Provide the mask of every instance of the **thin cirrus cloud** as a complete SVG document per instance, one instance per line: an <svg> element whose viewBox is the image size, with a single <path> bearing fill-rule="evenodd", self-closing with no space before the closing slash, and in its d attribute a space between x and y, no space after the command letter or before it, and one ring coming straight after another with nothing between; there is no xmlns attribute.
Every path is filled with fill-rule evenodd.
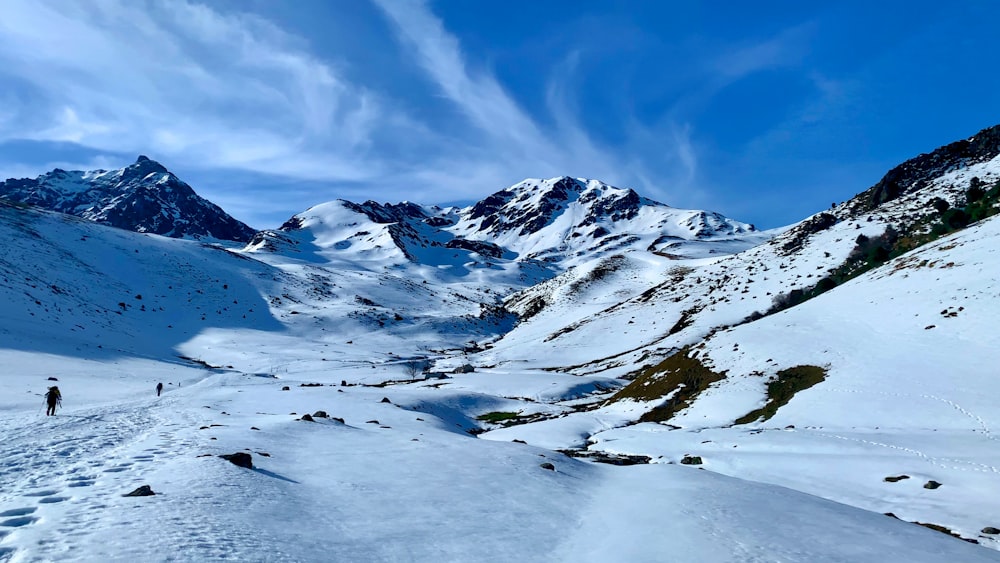
<svg viewBox="0 0 1000 563"><path fill-rule="evenodd" d="M496 188L526 176L572 175L603 179L608 182L640 188L645 192L662 197L665 192L664 177L676 179L678 175L671 171L652 181L657 175L647 168L645 161L624 151L602 145L591 136L573 113L573 95L565 86L575 69L578 52L571 52L564 64L554 70L547 83L538 86L546 91L546 107L556 126L546 130L515 101L493 74L471 68L456 37L447 31L442 21L421 1L374 0L395 28L400 41L413 53L417 63L446 98L465 116L469 128L463 137L477 141L459 151L460 157L441 160L429 171L412 170L415 176L447 185L457 180ZM659 136L660 158L671 162L675 137L644 128L640 131L645 137ZM687 155L687 146L678 153Z"/></svg>
<svg viewBox="0 0 1000 563"><path fill-rule="evenodd" d="M223 15L206 6L182 1L145 3L110 0L85 3L10 0L3 5L0 26L0 79L15 86L15 109L0 121L0 139L70 142L98 150L125 153L147 151L164 160L201 160L207 165L322 179L337 177L357 180L370 177L370 172L354 164L354 155L364 151L379 110L377 99L362 88L340 80L333 68L301 49L294 38L264 20L248 15Z"/></svg>
<svg viewBox="0 0 1000 563"><path fill-rule="evenodd" d="M583 82L579 51L573 51L536 86L545 95L547 116L534 116L525 110L492 72L475 64L442 20L422 1L373 0L397 42L379 47L397 50L400 68L414 67L438 95L433 101L377 90L365 84L363 75L348 73L350 62L323 57L305 40L258 15L225 11L189 0L134 2L126 0L7 0L0 9L0 81L9 87L0 96L0 143L24 141L67 143L114 155L147 153L172 168L206 171L207 183L192 182L199 191L260 226L335 197L376 197L385 201L409 199L426 203L474 199L526 177L569 175L599 178L675 204L713 204L697 188L700 161L693 128L683 111L667 112L656 123L643 123L630 114L620 116L626 140L612 148L586 127L584 108L577 107L574 85ZM701 82L709 96L727 84L761 68L788 63L787 45L801 42L801 31L739 49ZM442 99L462 118L441 121L406 110L422 103L440 104ZM254 212L253 198L280 202L267 219ZM225 170L239 171L239 193L225 186Z"/></svg>

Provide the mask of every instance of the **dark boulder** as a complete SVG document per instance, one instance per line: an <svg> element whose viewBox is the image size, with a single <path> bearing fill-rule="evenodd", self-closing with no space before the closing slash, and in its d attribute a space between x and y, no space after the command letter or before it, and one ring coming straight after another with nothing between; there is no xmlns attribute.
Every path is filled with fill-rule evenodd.
<svg viewBox="0 0 1000 563"><path fill-rule="evenodd" d="M317 418L329 418L327 413L323 410L319 410L312 414L312 417Z"/></svg>
<svg viewBox="0 0 1000 563"><path fill-rule="evenodd" d="M893 483L910 478L908 475L900 475L898 476L888 476L884 478L884 481Z"/></svg>
<svg viewBox="0 0 1000 563"><path fill-rule="evenodd" d="M931 489L931 490L939 488L942 484L936 481L932 480L929 480L924 486L925 489Z"/></svg>
<svg viewBox="0 0 1000 563"><path fill-rule="evenodd" d="M699 456L694 456L686 455L681 459L680 463L686 465L699 465L703 464L703 459Z"/></svg>
<svg viewBox="0 0 1000 563"><path fill-rule="evenodd" d="M148 485L144 485L122 496L127 497L153 496L157 493L152 491L151 487Z"/></svg>
<svg viewBox="0 0 1000 563"><path fill-rule="evenodd" d="M1000 529L999 529L995 527L986 527L981 530L981 533L986 534L993 535L1000 534Z"/></svg>
<svg viewBox="0 0 1000 563"><path fill-rule="evenodd" d="M549 462L545 462L541 464L540 463L540 467L547 470L554 471L555 469L554 465Z"/></svg>
<svg viewBox="0 0 1000 563"><path fill-rule="evenodd" d="M252 458L250 454L243 452L238 452L231 454L223 454L219 456L237 466L249 469L253 469Z"/></svg>
<svg viewBox="0 0 1000 563"><path fill-rule="evenodd" d="M315 422L314 417L307 413L300 418L300 420L304 421Z"/></svg>

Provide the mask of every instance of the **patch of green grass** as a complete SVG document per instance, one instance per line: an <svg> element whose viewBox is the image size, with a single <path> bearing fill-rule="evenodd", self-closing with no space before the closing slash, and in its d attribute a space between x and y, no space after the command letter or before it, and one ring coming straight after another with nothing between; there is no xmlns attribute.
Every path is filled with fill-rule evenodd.
<svg viewBox="0 0 1000 563"><path fill-rule="evenodd" d="M516 418L521 414L517 412L509 412L496 411L484 414L477 417L477 420L490 423L498 423Z"/></svg>
<svg viewBox="0 0 1000 563"><path fill-rule="evenodd" d="M826 369L817 366L800 365L777 372L777 378L769 382L767 390L768 400L764 407L755 410L736 420L734 424L746 424L760 420L765 421L774 416L779 408L787 404L794 396L798 392L809 388L824 380L826 376Z"/></svg>
<svg viewBox="0 0 1000 563"><path fill-rule="evenodd" d="M668 420L692 402L696 396L715 382L725 378L724 373L716 373L705 366L696 358L690 357L691 347L686 347L658 364L644 368L637 373L633 381L613 396L609 402L627 399L643 402L653 401L669 396L665 402L642 416L639 422L662 422Z"/></svg>

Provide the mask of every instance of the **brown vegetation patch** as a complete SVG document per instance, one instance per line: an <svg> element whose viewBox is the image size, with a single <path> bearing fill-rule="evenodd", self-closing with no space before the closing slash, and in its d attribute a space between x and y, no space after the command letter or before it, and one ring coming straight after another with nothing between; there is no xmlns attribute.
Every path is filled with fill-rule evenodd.
<svg viewBox="0 0 1000 563"><path fill-rule="evenodd" d="M690 347L685 347L658 364L642 369L631 383L622 389L611 398L610 402L627 399L643 402L653 401L670 396L665 402L646 413L640 418L640 422L661 422L669 420L672 416L690 404L698 395L712 384L725 378L724 373L716 373L705 366L697 358L689 356L692 351Z"/></svg>

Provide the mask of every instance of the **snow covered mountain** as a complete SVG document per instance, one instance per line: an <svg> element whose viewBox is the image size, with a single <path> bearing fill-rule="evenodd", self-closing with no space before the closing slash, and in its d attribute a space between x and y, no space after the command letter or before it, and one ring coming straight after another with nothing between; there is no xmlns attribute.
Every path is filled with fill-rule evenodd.
<svg viewBox="0 0 1000 563"><path fill-rule="evenodd" d="M160 164L144 156L139 156L135 163L120 169L109 171L66 171L57 169L33 179L9 179L0 183L0 198L28 204L133 231L158 234L175 238L213 239L246 242L254 235L255 231L227 214L219 207L197 195L189 185L180 180Z"/></svg>
<svg viewBox="0 0 1000 563"><path fill-rule="evenodd" d="M859 196L783 231L766 233L711 213L675 209L590 179L527 180L465 209L336 201L314 206L238 249L117 229L61 213L0 200L0 391L0 560L326 560L333 553L342 560L713 561L1000 561L1000 510L992 499L1000 481L992 398L1000 391L989 359L999 345L996 252L1000 232L1000 152L996 127L903 164ZM66 405L55 417L39 416L40 395L57 378ZM251 453L253 469L238 468L217 455ZM120 496L145 483L158 494L146 499Z"/></svg>
<svg viewBox="0 0 1000 563"><path fill-rule="evenodd" d="M563 177L544 180L527 180L493 194L471 206L460 209L423 206L412 203L382 204L371 201L360 204L338 201L322 204L293 217L276 231L260 232L249 247L254 250L288 250L301 253L304 244L322 250L324 258L399 263L406 261L438 266L477 261L491 264L514 261L559 273L563 269L613 254L635 251L650 252L667 256L702 256L731 253L750 247L769 237L751 226L711 212L678 209L641 197L632 190L612 187L599 181Z"/></svg>
<svg viewBox="0 0 1000 563"><path fill-rule="evenodd" d="M975 202L979 215L971 216L963 211L970 188L980 194L1000 180L1000 149L995 140L999 128L990 128L971 138L920 156L894 169L877 185L846 202L801 221L758 246L725 257L671 260L667 266L629 255L579 268L507 298L506 306L526 320L494 346L483 362L521 361L521 352L534 355L542 345L553 369L573 366L578 373L612 370L617 375L633 373L652 358L662 358L723 328L738 325L835 287L864 269L915 247L934 230L948 232L983 216L985 199ZM611 327L627 327L627 334L580 351L579 341L615 330ZM605 294L628 295L628 299L604 298ZM527 342L535 343L528 353Z"/></svg>
<svg viewBox="0 0 1000 563"><path fill-rule="evenodd" d="M605 261L590 271L572 271L509 297L505 304L523 320L473 361L483 365L532 367L583 374L619 375L634 381L599 408L490 432L485 437L521 440L551 448L679 461L685 455L702 457L709 469L778 484L914 521L931 522L966 538L997 546L984 523L1000 520L996 504L984 500L1000 473L992 431L1000 421L983 399L1000 391L987 359L1000 340L991 320L997 316L998 271L994 259L1000 207L1000 152L996 127L897 166L880 183L849 201L811 217L755 248L716 260L679 260L663 271L631 256ZM946 481L953 484L950 493L927 497L927 491ZM918 486L889 487L900 474Z"/></svg>

